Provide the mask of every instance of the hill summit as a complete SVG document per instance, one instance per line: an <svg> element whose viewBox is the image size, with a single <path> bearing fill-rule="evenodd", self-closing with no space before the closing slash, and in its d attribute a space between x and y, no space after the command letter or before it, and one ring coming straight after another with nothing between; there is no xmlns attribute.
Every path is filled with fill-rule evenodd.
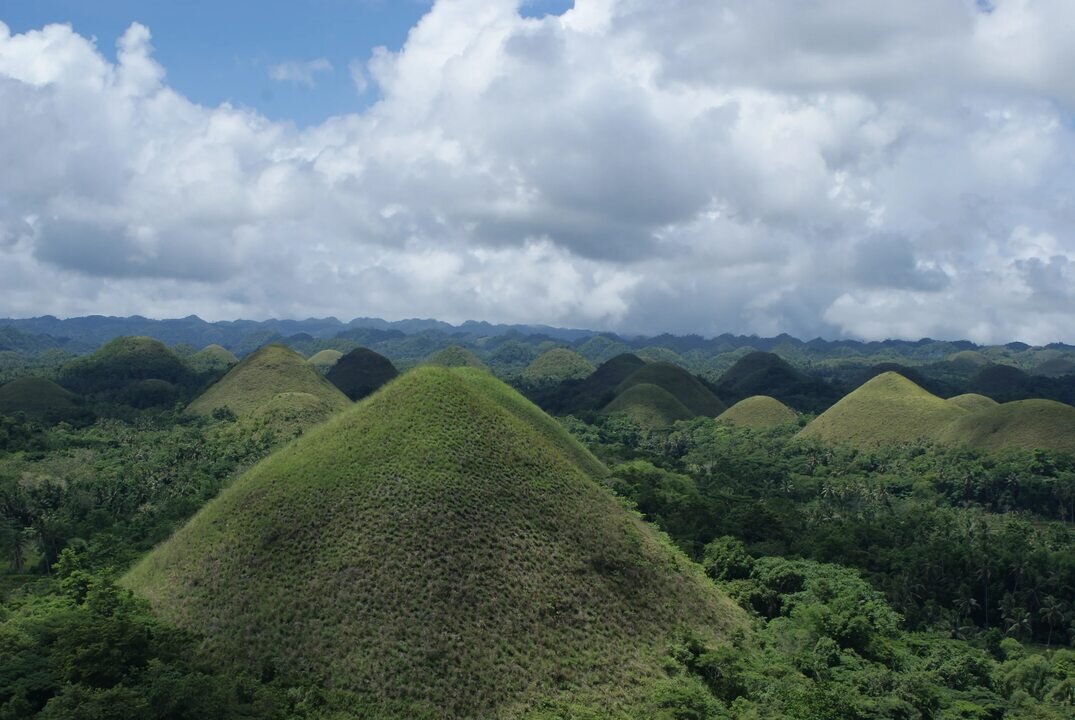
<svg viewBox="0 0 1075 720"><path fill-rule="evenodd" d="M797 417L796 412L773 397L759 395L750 397L740 401L720 415L717 419L733 425L757 428L772 427L795 421Z"/></svg>
<svg viewBox="0 0 1075 720"><path fill-rule="evenodd" d="M338 359L328 372L326 378L352 400L359 400L371 394L398 375L398 371L389 359L371 350L364 348L357 348Z"/></svg>
<svg viewBox="0 0 1075 720"><path fill-rule="evenodd" d="M171 622L206 635L206 649L222 660L331 688L349 717L522 718L548 699L603 717L634 708L649 685L665 677L663 660L676 629L687 629L713 643L747 627L741 611L660 535L623 507L597 479L607 471L559 425L502 382L482 371L425 366L406 373L358 405L308 433L247 472L130 572L125 581Z"/></svg>
<svg viewBox="0 0 1075 720"><path fill-rule="evenodd" d="M226 408L242 418L266 407L277 395L284 393L304 393L323 401L337 411L349 405L349 400L298 353L282 345L268 345L250 354L188 406L187 412L196 415L210 415L217 409Z"/></svg>

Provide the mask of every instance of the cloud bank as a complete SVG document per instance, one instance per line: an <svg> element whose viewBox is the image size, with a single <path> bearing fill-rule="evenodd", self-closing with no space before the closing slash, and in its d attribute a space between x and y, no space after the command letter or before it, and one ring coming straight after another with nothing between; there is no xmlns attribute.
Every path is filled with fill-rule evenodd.
<svg viewBox="0 0 1075 720"><path fill-rule="evenodd" d="M522 18L518 0L438 0L397 52L381 50L351 73L380 98L369 109L302 130L237 107L200 107L172 89L153 55L149 29L134 23L118 41L115 63L65 25L15 35L0 29L0 315L111 313L218 318L313 315L466 318L607 328L628 332L788 332L802 336L969 338L980 342L1075 340L1075 14L1070 0L929 0L860 4L829 0L665 0L579 0L562 17Z"/></svg>

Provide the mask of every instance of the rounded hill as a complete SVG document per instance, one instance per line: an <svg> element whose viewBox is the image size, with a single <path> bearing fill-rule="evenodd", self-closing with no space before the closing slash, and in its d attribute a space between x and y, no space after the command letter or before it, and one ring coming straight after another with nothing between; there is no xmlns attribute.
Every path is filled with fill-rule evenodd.
<svg viewBox="0 0 1075 720"><path fill-rule="evenodd" d="M0 415L11 415L22 412L28 418L48 423L65 422L79 424L93 421L93 413L80 405L78 397L50 380L36 377L22 377L0 386Z"/></svg>
<svg viewBox="0 0 1075 720"><path fill-rule="evenodd" d="M88 395L113 392L124 388L134 382L155 379L181 386L191 380L191 372L178 356L160 341L146 337L119 337L109 342L90 355L70 362L60 371L59 384L77 393Z"/></svg>
<svg viewBox="0 0 1075 720"><path fill-rule="evenodd" d="M316 353L309 358L308 362L316 367L323 372L334 366L344 355L341 351L333 349L325 349Z"/></svg>
<svg viewBox="0 0 1075 720"><path fill-rule="evenodd" d="M809 375L799 370L775 353L752 351L740 358L722 375L716 385L716 393L724 400L741 400L756 396L770 396L787 405L804 412L821 412L839 399L840 394L833 386L821 379Z"/></svg>
<svg viewBox="0 0 1075 720"><path fill-rule="evenodd" d="M720 415L717 420L738 426L758 428L773 427L796 421L798 416L793 410L774 398L767 396L753 396L740 401Z"/></svg>
<svg viewBox="0 0 1075 720"><path fill-rule="evenodd" d="M350 405L346 396L330 383L298 353L282 345L268 345L250 354L188 406L187 413L208 416L216 410L226 408L239 417L243 417L265 406L279 393L307 393L328 403L338 411Z"/></svg>
<svg viewBox="0 0 1075 720"><path fill-rule="evenodd" d="M601 412L607 415L618 415L628 417L642 427L649 429L660 429L670 427L677 421L692 419L697 415L662 387L651 384L638 384L630 387L615 397Z"/></svg>
<svg viewBox="0 0 1075 720"><path fill-rule="evenodd" d="M1013 448L1028 449L1043 449L1075 454L1075 407L1050 400L1033 399L999 404L969 413L953 422L943 434L943 440L948 443L986 450L997 450Z"/></svg>
<svg viewBox="0 0 1075 720"><path fill-rule="evenodd" d="M691 373L677 365L664 362L656 362L644 365L633 373L617 387L617 394L622 393L634 385L645 384L655 385L665 390L689 409L694 414L715 417L728 408L710 389Z"/></svg>
<svg viewBox="0 0 1075 720"><path fill-rule="evenodd" d="M594 717L629 711L650 683L665 676L662 660L677 629L689 630L714 643L747 628L742 612L661 536L628 511L579 462L601 466L553 420L495 378L474 370L421 367L402 376L358 405L303 436L243 475L131 571L123 582L145 597L166 620L204 635L208 652L258 673L271 667L279 676L332 687L348 717L523 718L545 700L574 704Z"/></svg>
<svg viewBox="0 0 1075 720"><path fill-rule="evenodd" d="M971 412L990 408L999 405L996 401L986 396L974 393L967 393L946 399L948 403Z"/></svg>
<svg viewBox="0 0 1075 720"><path fill-rule="evenodd" d="M358 400L372 393L397 376L398 371L389 359L371 350L364 348L358 348L339 358L326 375L326 379L352 400Z"/></svg>
<svg viewBox="0 0 1075 720"><path fill-rule="evenodd" d="M451 345L428 356L425 360L424 364L436 365L444 367L469 367L483 369L488 369L486 364L472 351L459 345Z"/></svg>
<svg viewBox="0 0 1075 720"><path fill-rule="evenodd" d="M238 362L238 358L230 351L218 344L210 344L190 357L190 364L196 371L206 371L226 369Z"/></svg>
<svg viewBox="0 0 1075 720"><path fill-rule="evenodd" d="M555 348L545 352L528 365L522 373L522 377L529 382L537 384L552 384L573 379L579 380L588 377L596 370L591 363L578 353L567 348Z"/></svg>
<svg viewBox="0 0 1075 720"><path fill-rule="evenodd" d="M898 373L889 371L876 376L845 397L812 421L799 433L798 437L867 448L885 444L913 442L924 439L937 439L949 423L962 416L967 411L928 392Z"/></svg>

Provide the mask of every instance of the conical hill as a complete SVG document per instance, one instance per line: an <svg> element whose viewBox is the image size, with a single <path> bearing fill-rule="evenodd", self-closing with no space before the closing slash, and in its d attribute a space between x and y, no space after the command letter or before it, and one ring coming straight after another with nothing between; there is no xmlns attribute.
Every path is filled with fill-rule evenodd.
<svg viewBox="0 0 1075 720"><path fill-rule="evenodd" d="M305 393L324 401L337 410L341 410L350 404L346 396L330 383L298 353L282 345L268 345L250 354L188 406L187 413L199 415L211 415L215 409L226 408L239 417L243 417L265 407L278 395L284 393Z"/></svg>
<svg viewBox="0 0 1075 720"><path fill-rule="evenodd" d="M77 424L92 422L93 413L80 405L80 401L77 396L49 380L37 377L22 377L0 386L0 415L11 415L22 412L26 417L49 423L66 422Z"/></svg>
<svg viewBox="0 0 1075 720"><path fill-rule="evenodd" d="M750 397L740 401L716 418L723 422L738 426L758 428L773 427L793 422L798 418L796 412L774 398L767 396L760 395Z"/></svg>
<svg viewBox="0 0 1075 720"><path fill-rule="evenodd" d="M663 388L695 414L714 418L728 408L711 390L696 377L678 365L666 362L655 362L646 364L634 372L618 386L617 392L622 393L633 385L650 384Z"/></svg>
<svg viewBox="0 0 1075 720"><path fill-rule="evenodd" d="M809 423L797 436L859 447L871 447L891 443L912 442L923 439L937 440L947 425L967 412L967 411L930 393L896 372L886 372L873 378L838 402L832 407Z"/></svg>
<svg viewBox="0 0 1075 720"><path fill-rule="evenodd" d="M469 367L483 369L487 369L486 365L473 351L458 345L452 345L429 355L423 363L448 367Z"/></svg>
<svg viewBox="0 0 1075 720"><path fill-rule="evenodd" d="M389 359L371 350L364 348L357 348L339 359L327 373L326 378L352 400L359 400L369 395L397 376L398 371Z"/></svg>
<svg viewBox="0 0 1075 720"><path fill-rule="evenodd" d="M550 384L568 380L580 380L589 376L595 371L595 367L579 353L567 348L552 348L538 357L526 367L522 373L522 377L529 382L537 384Z"/></svg>
<svg viewBox="0 0 1075 720"><path fill-rule="evenodd" d="M272 668L279 676L317 682L333 691L348 717L522 718L547 699L586 707L595 718L631 708L650 683L664 676L663 663L673 633L688 628L713 644L747 627L741 611L665 540L623 507L587 468L601 470L600 464L550 418L495 378L476 370L419 367L289 445L247 472L132 570L125 580L169 621L203 634L208 652L256 671Z"/></svg>
<svg viewBox="0 0 1075 720"><path fill-rule="evenodd" d="M991 408L999 405L996 401L986 396L974 393L967 393L946 399L948 403L972 412Z"/></svg>
<svg viewBox="0 0 1075 720"><path fill-rule="evenodd" d="M607 415L618 415L628 417L642 427L648 429L659 429L671 427L676 421L692 419L697 415L666 390L656 385L644 383L631 386L612 400L601 412Z"/></svg>
<svg viewBox="0 0 1075 720"><path fill-rule="evenodd" d="M238 358L229 350L218 344L210 344L193 355L189 361L191 367L198 371L218 370L226 369L238 362Z"/></svg>
<svg viewBox="0 0 1075 720"><path fill-rule="evenodd" d="M1050 400L1032 399L988 406L958 418L943 433L942 440L948 443L986 450L997 450L1010 448L1051 450L1075 454L1075 407Z"/></svg>
<svg viewBox="0 0 1075 720"><path fill-rule="evenodd" d="M324 372L334 366L344 355L341 351L334 349L325 349L316 353L309 358L308 362Z"/></svg>

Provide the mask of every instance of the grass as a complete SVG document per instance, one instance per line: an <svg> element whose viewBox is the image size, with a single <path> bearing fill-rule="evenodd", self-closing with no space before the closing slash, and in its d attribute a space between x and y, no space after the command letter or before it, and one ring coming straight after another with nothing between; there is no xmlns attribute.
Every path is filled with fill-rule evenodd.
<svg viewBox="0 0 1075 720"><path fill-rule="evenodd" d="M436 352L427 357L423 363L447 367L470 367L482 369L488 369L484 362L470 350L458 345L453 345Z"/></svg>
<svg viewBox="0 0 1075 720"><path fill-rule="evenodd" d="M93 413L80 406L80 399L73 393L46 379L35 377L24 377L12 381L0 387L0 415L11 415L22 412L29 418L50 423L65 422L79 424L92 421Z"/></svg>
<svg viewBox="0 0 1075 720"><path fill-rule="evenodd" d="M634 385L649 384L662 388L678 400L694 414L714 418L728 408L716 395L697 378L686 370L674 364L663 362L648 363L638 369L618 386L617 393L621 394Z"/></svg>
<svg viewBox="0 0 1075 720"><path fill-rule="evenodd" d="M542 354L526 367L522 374L523 379L536 384L550 384L572 379L583 379L589 376L595 371L595 367L587 360L576 352L566 348L554 348Z"/></svg>
<svg viewBox="0 0 1075 720"><path fill-rule="evenodd" d="M672 426L676 421L689 419L698 416L664 388L652 384L644 383L630 386L616 397L601 411L605 414L626 416L636 422L639 426L649 429L660 429Z"/></svg>
<svg viewBox="0 0 1075 720"><path fill-rule="evenodd" d="M946 399L948 403L971 412L990 408L999 405L996 401L986 396L974 393L967 393Z"/></svg>
<svg viewBox="0 0 1075 720"><path fill-rule="evenodd" d="M308 362L323 371L326 371L335 365L344 355L341 351L333 349L325 349L316 353L308 359Z"/></svg>
<svg viewBox="0 0 1075 720"><path fill-rule="evenodd" d="M713 643L748 630L743 613L660 535L621 505L587 468L604 469L553 420L495 378L480 372L426 366L408 372L345 413L336 416L248 471L131 571L123 582L147 598L165 619L202 634L209 653L257 671L270 667L284 677L312 680L345 694L349 717L522 717L543 701L578 703L605 717L638 702L650 684L666 676L662 661L673 633L687 627Z"/></svg>
<svg viewBox="0 0 1075 720"><path fill-rule="evenodd" d="M218 408L227 408L241 418L264 407L279 393L306 393L322 400L337 410L341 410L350 404L346 396L330 383L298 353L279 345L268 345L248 356L187 407L187 412L196 415L210 415Z"/></svg>
<svg viewBox="0 0 1075 720"><path fill-rule="evenodd" d="M371 350L364 348L358 348L345 355L327 372L326 379L352 400L359 400L369 395L397 376L398 371L389 359Z"/></svg>
<svg viewBox="0 0 1075 720"><path fill-rule="evenodd" d="M189 364L197 371L205 371L226 369L238 362L238 358L230 351L218 344L210 344L189 358Z"/></svg>
<svg viewBox="0 0 1075 720"><path fill-rule="evenodd" d="M828 410L813 420L799 433L799 437L866 448L887 444L912 442L924 439L938 439L948 424L965 414L965 410L930 393L896 372L885 372L873 378L838 402Z"/></svg>
<svg viewBox="0 0 1075 720"><path fill-rule="evenodd" d="M767 396L760 395L747 398L737 403L716 418L722 422L726 422L733 425L758 428L773 427L796 421L798 416L796 412L774 398Z"/></svg>
<svg viewBox="0 0 1075 720"><path fill-rule="evenodd" d="M998 450L1011 448L1030 449L1044 449L1071 453L1075 453L1075 407L1048 400L1035 399L998 404L969 413L959 418L945 430L942 439L946 443L987 450Z"/></svg>
<svg viewBox="0 0 1075 720"><path fill-rule="evenodd" d="M149 337L119 337L106 344L91 355L74 360L62 368L59 377L59 384L77 393L86 395L113 392L121 389L136 381L154 379L182 385L191 378L191 370L163 343Z"/></svg>

